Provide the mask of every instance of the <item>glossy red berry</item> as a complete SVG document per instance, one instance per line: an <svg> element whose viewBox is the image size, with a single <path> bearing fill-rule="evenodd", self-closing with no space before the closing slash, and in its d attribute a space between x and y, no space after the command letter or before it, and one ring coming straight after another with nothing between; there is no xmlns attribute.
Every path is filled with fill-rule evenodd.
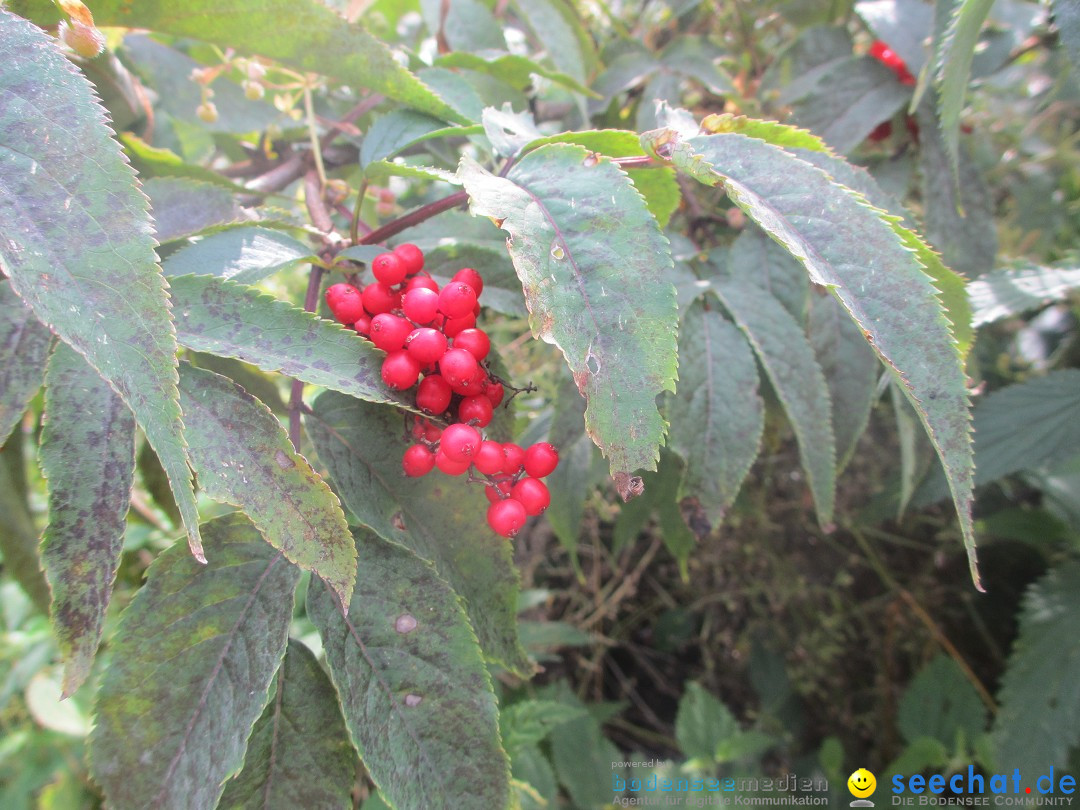
<svg viewBox="0 0 1080 810"><path fill-rule="evenodd" d="M449 318L460 318L472 313L473 309L477 302L476 293L471 286L463 282L451 282L440 291L439 310Z"/></svg>
<svg viewBox="0 0 1080 810"><path fill-rule="evenodd" d="M518 500L510 499L500 500L490 505L487 512L487 520L489 525L496 534L506 537L513 537L525 524L527 517L526 509Z"/></svg>
<svg viewBox="0 0 1080 810"><path fill-rule="evenodd" d="M449 338L454 338L462 332L475 327L476 321L476 316L471 313L461 318L447 318L442 328L445 335Z"/></svg>
<svg viewBox="0 0 1080 810"><path fill-rule="evenodd" d="M453 337L453 348L462 348L471 353L478 361L484 359L490 351L490 340L487 334L482 330L471 327L460 332Z"/></svg>
<svg viewBox="0 0 1080 810"><path fill-rule="evenodd" d="M389 313L383 313L372 317L369 329L370 338L376 347L388 352L400 350L404 345L406 339L413 330L412 324L405 319Z"/></svg>
<svg viewBox="0 0 1080 810"><path fill-rule="evenodd" d="M395 255L399 258L404 266L408 276L412 276L421 271L424 265L424 256L422 251L416 245L409 243L404 243L395 247L393 251Z"/></svg>
<svg viewBox="0 0 1080 810"><path fill-rule="evenodd" d="M473 457L473 464L480 473L486 475L495 475L501 473L505 459L501 443L485 439Z"/></svg>
<svg viewBox="0 0 1080 810"><path fill-rule="evenodd" d="M469 468L471 464L470 460L458 461L449 458L440 447L435 457L435 466L442 472L448 475L455 476L464 474Z"/></svg>
<svg viewBox="0 0 1080 810"><path fill-rule="evenodd" d="M492 504L509 497L511 489L511 482L507 479L498 481L494 486L485 486L484 491L487 498Z"/></svg>
<svg viewBox="0 0 1080 810"><path fill-rule="evenodd" d="M393 286L401 283L406 278L406 267L403 261L394 253L382 253L373 259L371 265L372 272L377 281L388 286Z"/></svg>
<svg viewBox="0 0 1080 810"><path fill-rule="evenodd" d="M443 429L433 423L429 422L425 426L425 431L424 436L425 440L431 443L439 442Z"/></svg>
<svg viewBox="0 0 1080 810"><path fill-rule="evenodd" d="M504 443L503 448L505 461L503 469L505 473L512 475L517 473L522 469L524 464L525 452L519 445L512 443Z"/></svg>
<svg viewBox="0 0 1080 810"><path fill-rule="evenodd" d="M335 318L340 322L346 324L352 324L365 314L361 292L355 286L345 283L338 283L327 288L325 295L326 302Z"/></svg>
<svg viewBox="0 0 1080 810"><path fill-rule="evenodd" d="M411 277L406 283L405 288L405 292L418 288L422 288L429 289L437 293L439 292L439 286L432 278L426 275L419 275Z"/></svg>
<svg viewBox="0 0 1080 810"><path fill-rule="evenodd" d="M402 306L405 316L418 325L425 326L432 322L437 314L439 297L437 292L425 287L419 287L405 291L402 298Z"/></svg>
<svg viewBox="0 0 1080 810"><path fill-rule="evenodd" d="M464 349L452 348L446 351L439 362L441 373L452 387L467 385L475 378L480 367L475 357L469 352Z"/></svg>
<svg viewBox="0 0 1080 810"><path fill-rule="evenodd" d="M422 444L415 444L406 449L402 459L403 472L410 477L419 477L425 475L435 467L435 453Z"/></svg>
<svg viewBox="0 0 1080 810"><path fill-rule="evenodd" d="M452 396L452 392L448 383L440 375L428 375L421 381L416 393L416 404L422 411L435 415L443 414L449 406Z"/></svg>
<svg viewBox="0 0 1080 810"><path fill-rule="evenodd" d="M419 363L404 350L399 350L391 353L384 359L381 370L382 379L387 386L396 390L402 390L412 387L417 381L421 368Z"/></svg>
<svg viewBox="0 0 1080 810"><path fill-rule="evenodd" d="M886 120L877 125L868 137L868 140L875 143L883 141L892 135L892 121Z"/></svg>
<svg viewBox="0 0 1080 810"><path fill-rule="evenodd" d="M400 294L395 292L386 285L376 282L365 287L362 294L363 306L371 316L388 312L398 307L400 303Z"/></svg>
<svg viewBox="0 0 1080 810"><path fill-rule="evenodd" d="M483 391L484 395L491 401L493 408L502 403L504 396L504 388L502 384L497 382L485 380Z"/></svg>
<svg viewBox="0 0 1080 810"><path fill-rule="evenodd" d="M366 314L356 319L353 325L354 330L361 335L367 337L370 332L371 318Z"/></svg>
<svg viewBox="0 0 1080 810"><path fill-rule="evenodd" d="M474 268L462 268L453 276L452 281L466 283L471 287L475 293L476 298L479 298L482 292L484 284L481 275Z"/></svg>
<svg viewBox="0 0 1080 810"><path fill-rule="evenodd" d="M482 443L482 438L478 429L461 423L456 423L444 428L440 442L440 451L451 460L459 462L472 460Z"/></svg>
<svg viewBox="0 0 1080 810"><path fill-rule="evenodd" d="M525 451L523 460L525 471L530 477L537 478L545 477L555 470L559 461L559 457L557 449L549 443L544 442L534 444Z"/></svg>
<svg viewBox="0 0 1080 810"><path fill-rule="evenodd" d="M490 401L482 394L465 397L458 406L458 418L460 422L476 425L481 428L486 427L493 419L493 408Z"/></svg>
<svg viewBox="0 0 1080 810"><path fill-rule="evenodd" d="M523 505L527 514L531 516L536 516L542 514L550 504L550 492L544 483L535 478L523 478L512 487L510 497Z"/></svg>
<svg viewBox="0 0 1080 810"><path fill-rule="evenodd" d="M406 339L405 347L416 360L424 366L440 362L447 353L447 341L445 336L436 329L428 327L422 327L412 331Z"/></svg>

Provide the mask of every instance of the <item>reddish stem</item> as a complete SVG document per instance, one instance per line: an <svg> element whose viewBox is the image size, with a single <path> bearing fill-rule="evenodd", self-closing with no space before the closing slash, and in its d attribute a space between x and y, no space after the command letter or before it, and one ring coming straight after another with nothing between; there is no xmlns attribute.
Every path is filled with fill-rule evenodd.
<svg viewBox="0 0 1080 810"><path fill-rule="evenodd" d="M448 210L458 207L468 201L468 194L464 191L459 191L441 199L423 206L400 217L372 231L359 239L356 244L367 245L381 244L391 237L405 230Z"/></svg>

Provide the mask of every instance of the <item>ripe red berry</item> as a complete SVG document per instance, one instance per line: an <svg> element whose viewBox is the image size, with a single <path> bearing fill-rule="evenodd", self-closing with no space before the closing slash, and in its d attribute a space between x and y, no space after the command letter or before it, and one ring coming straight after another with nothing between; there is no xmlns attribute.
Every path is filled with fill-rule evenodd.
<svg viewBox="0 0 1080 810"><path fill-rule="evenodd" d="M449 338L454 338L464 331L475 327L476 321L476 316L471 313L461 318L447 318L443 326L443 332Z"/></svg>
<svg viewBox="0 0 1080 810"><path fill-rule="evenodd" d="M476 304L476 293L471 286L463 282L451 282L440 291L439 310L449 318L460 318L472 313L473 308Z"/></svg>
<svg viewBox="0 0 1080 810"><path fill-rule="evenodd" d="M524 452L524 467L527 474L534 478L543 478L555 470L559 461L558 451L554 446L545 442L533 444Z"/></svg>
<svg viewBox="0 0 1080 810"><path fill-rule="evenodd" d="M484 359L490 351L490 340L488 336L483 330L473 328L463 330L453 337L453 348L462 348L471 353L478 361Z"/></svg>
<svg viewBox="0 0 1080 810"><path fill-rule="evenodd" d="M452 281L466 283L474 290L476 298L479 298L482 292L484 284L481 275L474 268L462 268L453 276Z"/></svg>
<svg viewBox="0 0 1080 810"><path fill-rule="evenodd" d="M444 428L440 442L440 451L451 460L459 462L466 461L471 462L482 442L481 434L476 428L460 423L456 423Z"/></svg>
<svg viewBox="0 0 1080 810"><path fill-rule="evenodd" d="M372 273L379 282L388 286L393 286L402 282L406 276L406 267L400 258L394 253L382 253L373 259L371 265Z"/></svg>
<svg viewBox="0 0 1080 810"><path fill-rule="evenodd" d="M336 319L340 322L346 324L352 324L365 314L360 290L350 284L344 283L338 283L327 288L325 298L328 306Z"/></svg>
<svg viewBox="0 0 1080 810"><path fill-rule="evenodd" d="M550 504L550 492L544 483L535 478L523 478L512 487L510 497L523 505L527 514L533 516L542 514Z"/></svg>
<svg viewBox="0 0 1080 810"><path fill-rule="evenodd" d="M367 337L370 332L371 318L365 314L364 314L353 323L353 327L358 334Z"/></svg>
<svg viewBox="0 0 1080 810"><path fill-rule="evenodd" d="M429 289L437 293L439 292L438 284L430 277L426 275L418 275L409 278L405 286L405 292L418 288L422 288Z"/></svg>
<svg viewBox="0 0 1080 810"><path fill-rule="evenodd" d="M509 479L499 480L494 486L485 486L484 491L487 498L491 503L495 503L508 497L511 490L511 483Z"/></svg>
<svg viewBox="0 0 1080 810"><path fill-rule="evenodd" d="M408 243L404 243L395 247L393 251L396 256L400 259L406 270L407 275L412 276L419 272L423 269L424 263L424 257L423 253L416 245Z"/></svg>
<svg viewBox="0 0 1080 810"><path fill-rule="evenodd" d="M439 296L437 292L425 287L418 287L404 292L402 299L402 306L405 316L418 325L428 325L434 320L437 313Z"/></svg>
<svg viewBox="0 0 1080 810"><path fill-rule="evenodd" d="M468 459L462 462L456 461L449 458L440 448L435 457L435 466L442 472L448 475L455 476L461 475L467 471L472 464Z"/></svg>
<svg viewBox="0 0 1080 810"><path fill-rule="evenodd" d="M435 415L443 414L449 406L452 396L452 392L448 383L440 375L428 375L421 381L416 393L416 404L422 411Z"/></svg>
<svg viewBox="0 0 1080 810"><path fill-rule="evenodd" d="M436 329L428 327L422 327L412 331L405 340L405 347L416 360L424 366L442 361L447 351L447 341L445 336Z"/></svg>
<svg viewBox="0 0 1080 810"><path fill-rule="evenodd" d="M481 428L486 427L493 419L493 408L489 400L481 393L480 395L466 396L458 406L458 418L460 422L473 424Z"/></svg>
<svg viewBox="0 0 1080 810"><path fill-rule="evenodd" d="M875 143L880 142L888 138L892 132L892 124L890 120L886 120L877 125L868 137L868 140Z"/></svg>
<svg viewBox="0 0 1080 810"><path fill-rule="evenodd" d="M400 305L400 293L396 293L386 285L376 282L365 287L362 294L363 306L371 316L391 311Z"/></svg>
<svg viewBox="0 0 1080 810"><path fill-rule="evenodd" d="M490 440L484 440L472 459L473 463L479 473L486 475L495 475L501 472L505 459L501 444Z"/></svg>
<svg viewBox="0 0 1080 810"><path fill-rule="evenodd" d="M512 443L504 443L503 448L505 460L503 470L506 473L511 475L515 474L521 470L524 464L525 452L519 445Z"/></svg>
<svg viewBox="0 0 1080 810"><path fill-rule="evenodd" d="M487 512L487 520L489 525L495 533L505 537L513 537L525 524L527 517L525 507L517 500L510 498L505 500L500 500L490 505Z"/></svg>
<svg viewBox="0 0 1080 810"><path fill-rule="evenodd" d="M504 396L504 388L502 384L494 381L485 380L483 388L484 395L491 401L493 408L502 403Z"/></svg>
<svg viewBox="0 0 1080 810"><path fill-rule="evenodd" d="M382 379L387 386L396 390L402 390L412 387L417 381L421 368L419 363L405 350L399 350L391 353L384 359L381 370Z"/></svg>
<svg viewBox="0 0 1080 810"><path fill-rule="evenodd" d="M402 459L403 472L410 477L419 477L425 475L435 467L435 453L422 444L415 444L406 449Z"/></svg>
<svg viewBox="0 0 1080 810"><path fill-rule="evenodd" d="M405 319L389 313L383 313L372 317L369 332L372 342L379 348L388 352L397 351L403 347L406 339L413 329L412 325Z"/></svg>
<svg viewBox="0 0 1080 810"><path fill-rule="evenodd" d="M469 385L475 378L480 367L475 357L469 352L464 349L452 348L446 351L439 362L441 373L452 387Z"/></svg>
<svg viewBox="0 0 1080 810"><path fill-rule="evenodd" d="M425 425L425 432L424 436L425 440L431 443L434 443L440 440L442 432L442 428L428 421Z"/></svg>

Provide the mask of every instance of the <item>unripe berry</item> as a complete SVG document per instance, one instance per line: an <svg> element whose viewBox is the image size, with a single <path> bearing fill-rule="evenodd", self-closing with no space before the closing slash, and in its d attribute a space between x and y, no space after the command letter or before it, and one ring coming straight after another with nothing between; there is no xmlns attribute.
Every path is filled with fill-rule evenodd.
<svg viewBox="0 0 1080 810"><path fill-rule="evenodd" d="M387 386L396 390L408 389L416 383L420 373L420 364L404 350L399 350L391 353L384 359L381 370L382 379Z"/></svg>
<svg viewBox="0 0 1080 810"><path fill-rule="evenodd" d="M421 271L424 265L424 257L422 252L416 245L408 243L404 243L395 247L393 252L402 262L406 269L407 275L412 276Z"/></svg>
<svg viewBox="0 0 1080 810"><path fill-rule="evenodd" d="M481 428L486 427L493 419L493 409L491 404L484 394L465 397L458 406L458 418L460 422L473 424Z"/></svg>
<svg viewBox="0 0 1080 810"><path fill-rule="evenodd" d="M447 353L447 341L444 335L437 330L429 327L422 327L412 331L406 339L405 346L411 355L420 363L425 366L440 362Z"/></svg>
<svg viewBox="0 0 1080 810"><path fill-rule="evenodd" d="M371 316L388 312L400 306L400 293L396 293L386 285L376 282L365 287L362 293L363 306Z"/></svg>
<svg viewBox="0 0 1080 810"><path fill-rule="evenodd" d="M453 276L452 281L457 282L462 282L468 284L473 290L477 299L479 298L482 292L484 284L481 276L474 268L462 268Z"/></svg>
<svg viewBox="0 0 1080 810"><path fill-rule="evenodd" d="M372 273L379 282L388 286L393 286L399 284L405 279L406 271L404 264L398 256L393 253L382 253L373 259L371 265Z"/></svg>
<svg viewBox="0 0 1080 810"><path fill-rule="evenodd" d="M450 459L440 448L435 457L435 466L442 472L448 475L457 476L465 473L471 465L469 459L461 462Z"/></svg>
<svg viewBox="0 0 1080 810"><path fill-rule="evenodd" d="M370 338L377 347L389 353L403 348L406 339L412 331L412 325L405 319L389 313L383 313L372 317L370 327Z"/></svg>
<svg viewBox="0 0 1080 810"><path fill-rule="evenodd" d="M422 444L415 444L406 449L402 459L403 472L410 477L419 477L425 475L435 467L435 454Z"/></svg>
<svg viewBox="0 0 1080 810"><path fill-rule="evenodd" d="M462 348L471 353L478 361L484 359L490 351L490 340L488 336L483 330L473 328L463 330L454 336L453 343L454 348Z"/></svg>
<svg viewBox="0 0 1080 810"><path fill-rule="evenodd" d="M452 387L470 385L475 378L480 367L475 357L465 349L451 348L445 352L440 361L440 371Z"/></svg>
<svg viewBox="0 0 1080 810"><path fill-rule="evenodd" d="M471 314L476 303L476 293L471 286L463 282L451 282L444 287L440 293L439 310L449 318L460 318Z"/></svg>
<svg viewBox="0 0 1080 810"><path fill-rule="evenodd" d="M357 288L350 284L344 283L337 283L326 289L325 298L328 306L336 319L340 322L346 324L353 324L365 314L361 293Z"/></svg>
<svg viewBox="0 0 1080 810"><path fill-rule="evenodd" d="M438 292L425 287L418 287L413 289L407 289L404 293L402 299L402 307L405 315L413 322L422 326L430 324L436 317L438 306Z"/></svg>
<svg viewBox="0 0 1080 810"><path fill-rule="evenodd" d="M511 498L505 500L501 500L490 505L487 512L487 520L489 525L495 533L505 537L513 537L525 524L527 517L525 507L519 502Z"/></svg>
<svg viewBox="0 0 1080 810"><path fill-rule="evenodd" d="M196 114L199 119L206 123L215 123L218 119L218 112L215 104L209 101L205 101L197 107Z"/></svg>
<svg viewBox="0 0 1080 810"><path fill-rule="evenodd" d="M531 445L524 453L524 467L527 474L533 478L543 478L555 470L559 461L558 450L550 443L542 442Z"/></svg>
<svg viewBox="0 0 1080 810"><path fill-rule="evenodd" d="M66 45L79 55L91 59L100 54L105 47L106 39L103 33L94 26L73 19L70 24L66 21L61 21L58 30L59 35Z"/></svg>
<svg viewBox="0 0 1080 810"><path fill-rule="evenodd" d="M550 504L550 492L545 484L535 478L523 478L512 487L510 497L523 505L527 514L531 516L536 516L542 514Z"/></svg>
<svg viewBox="0 0 1080 810"><path fill-rule="evenodd" d="M501 472L505 459L501 444L494 441L484 440L473 458L473 464L480 473L486 475L495 475Z"/></svg>
<svg viewBox="0 0 1080 810"><path fill-rule="evenodd" d="M471 426L459 423L455 423L444 429L440 442L440 451L453 461L471 461L482 443L482 438L479 430Z"/></svg>
<svg viewBox="0 0 1080 810"><path fill-rule="evenodd" d="M428 375L421 381L416 394L416 404L422 411L435 415L443 414L449 406L452 396L452 392L448 383L440 375Z"/></svg>

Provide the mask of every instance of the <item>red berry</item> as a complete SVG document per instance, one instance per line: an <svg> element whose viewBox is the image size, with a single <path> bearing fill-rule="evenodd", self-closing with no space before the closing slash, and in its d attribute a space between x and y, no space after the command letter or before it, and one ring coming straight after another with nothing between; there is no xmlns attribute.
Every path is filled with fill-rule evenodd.
<svg viewBox="0 0 1080 810"><path fill-rule="evenodd" d="M406 276L406 267L400 258L395 253L382 253L373 259L371 265L372 273L378 281L388 286L393 286L402 282Z"/></svg>
<svg viewBox="0 0 1080 810"><path fill-rule="evenodd" d="M373 316L391 311L400 305L400 293L396 293L386 285L376 282L365 287L362 294L364 308Z"/></svg>
<svg viewBox="0 0 1080 810"><path fill-rule="evenodd" d="M452 348L446 351L439 362L441 373L452 386L461 386L470 384L475 378L480 367L475 357L469 352L464 349Z"/></svg>
<svg viewBox="0 0 1080 810"><path fill-rule="evenodd" d="M426 441L433 443L440 441L442 429L433 423L429 422L425 426L425 432L424 437Z"/></svg>
<svg viewBox="0 0 1080 810"><path fill-rule="evenodd" d="M429 289L437 293L439 292L438 284L431 277L424 275L419 275L410 278L405 286L405 292L418 288L422 288Z"/></svg>
<svg viewBox="0 0 1080 810"><path fill-rule="evenodd" d="M421 439L424 437L425 431L424 421L419 416L415 416L413 426L411 430L411 435L416 439Z"/></svg>
<svg viewBox="0 0 1080 810"><path fill-rule="evenodd" d="M449 406L452 396L452 392L448 383L440 375L428 375L421 381L416 393L416 404L422 411L435 415L443 414Z"/></svg>
<svg viewBox="0 0 1080 810"><path fill-rule="evenodd" d="M485 494L491 503L495 503L508 497L511 490L511 483L508 479L499 481L493 486L485 486L484 489Z"/></svg>
<svg viewBox="0 0 1080 810"><path fill-rule="evenodd" d="M524 454L524 465L526 473L533 478L543 478L555 470L559 461L558 450L551 444L543 442L534 444L527 449Z"/></svg>
<svg viewBox="0 0 1080 810"><path fill-rule="evenodd" d="M420 363L425 366L442 361L447 351L447 341L445 336L436 329L428 327L422 327L412 331L406 339L405 346L411 355Z"/></svg>
<svg viewBox="0 0 1080 810"><path fill-rule="evenodd" d="M462 268L453 276L452 281L466 283L473 289L477 298L479 298L482 292L484 284L481 276L474 268Z"/></svg>
<svg viewBox="0 0 1080 810"><path fill-rule="evenodd" d="M428 325L434 320L437 313L439 296L437 292L425 287L420 287L404 291L402 299L402 307L405 315L417 325Z"/></svg>
<svg viewBox="0 0 1080 810"><path fill-rule="evenodd" d="M387 386L396 390L403 390L409 388L415 384L420 374L420 364L404 350L399 350L391 353L384 359L381 370L382 379Z"/></svg>
<svg viewBox="0 0 1080 810"><path fill-rule="evenodd" d="M443 325L443 332L449 338L454 338L462 332L475 327L476 321L476 316L471 313L461 318L448 318Z"/></svg>
<svg viewBox="0 0 1080 810"><path fill-rule="evenodd" d="M355 331L361 335L366 337L370 334L371 318L365 314L358 318L356 320L353 324Z"/></svg>
<svg viewBox="0 0 1080 810"><path fill-rule="evenodd" d="M493 408L498 406L503 401L504 395L504 388L502 384L497 382L485 380L483 390L483 394L491 401Z"/></svg>
<svg viewBox="0 0 1080 810"><path fill-rule="evenodd" d="M396 351L402 348L413 328L411 324L403 318L387 313L375 315L371 320L369 332L372 342L379 348L388 352Z"/></svg>
<svg viewBox="0 0 1080 810"><path fill-rule="evenodd" d="M471 462L482 442L481 433L475 428L464 424L456 423L444 428L440 442L440 451L451 460L459 462L464 461Z"/></svg>
<svg viewBox="0 0 1080 810"><path fill-rule="evenodd" d="M466 472L472 464L468 459L462 462L456 461L449 458L440 448L435 457L435 465L443 473L454 476L460 475Z"/></svg>
<svg viewBox="0 0 1080 810"><path fill-rule="evenodd" d="M463 282L451 282L440 291L439 310L449 318L461 318L471 313L476 303L476 293L471 286Z"/></svg>
<svg viewBox="0 0 1080 810"><path fill-rule="evenodd" d="M478 361L484 359L490 351L490 340L488 336L483 330L473 328L464 330L454 335L453 342L454 348L462 348L471 353Z"/></svg>
<svg viewBox="0 0 1080 810"><path fill-rule="evenodd" d="M423 253L416 245L408 243L404 243L395 247L393 251L396 256L400 259L406 270L407 275L412 276L419 272L423 269L424 263L424 257Z"/></svg>
<svg viewBox="0 0 1080 810"><path fill-rule="evenodd" d="M473 457L473 463L479 473L486 475L495 475L501 472L505 459L501 444L490 440L484 440Z"/></svg>
<svg viewBox="0 0 1080 810"><path fill-rule="evenodd" d="M525 452L519 445L512 443L503 443L503 449L505 461L503 469L505 473L512 475L521 470L524 464Z"/></svg>
<svg viewBox="0 0 1080 810"><path fill-rule="evenodd" d="M484 395L466 396L458 406L458 418L461 423L472 423L481 428L486 427L493 419L493 408L490 402Z"/></svg>
<svg viewBox="0 0 1080 810"><path fill-rule="evenodd" d="M360 290L350 284L344 283L337 283L326 289L325 298L328 306L336 319L340 322L346 324L352 324L365 314Z"/></svg>
<svg viewBox="0 0 1080 810"><path fill-rule="evenodd" d="M873 57L885 63L889 57L894 56L892 51L887 44L880 40L875 40L871 45L869 49L869 54Z"/></svg>
<svg viewBox="0 0 1080 810"><path fill-rule="evenodd" d="M888 138L892 132L892 121L886 120L877 125L867 138L872 142L880 142Z"/></svg>
<svg viewBox="0 0 1080 810"><path fill-rule="evenodd" d="M425 446L421 444L415 444L406 449L402 459L402 466L406 475L410 477L419 477L425 475L435 467L435 454Z"/></svg>
<svg viewBox="0 0 1080 810"><path fill-rule="evenodd" d="M542 514L550 504L550 492L544 483L535 478L523 478L512 487L510 497L523 505L527 514L533 516Z"/></svg>
<svg viewBox="0 0 1080 810"><path fill-rule="evenodd" d="M489 525L495 533L505 537L513 537L525 524L527 517L525 507L518 501L511 498L504 500L500 500L490 505L487 512L487 520Z"/></svg>

